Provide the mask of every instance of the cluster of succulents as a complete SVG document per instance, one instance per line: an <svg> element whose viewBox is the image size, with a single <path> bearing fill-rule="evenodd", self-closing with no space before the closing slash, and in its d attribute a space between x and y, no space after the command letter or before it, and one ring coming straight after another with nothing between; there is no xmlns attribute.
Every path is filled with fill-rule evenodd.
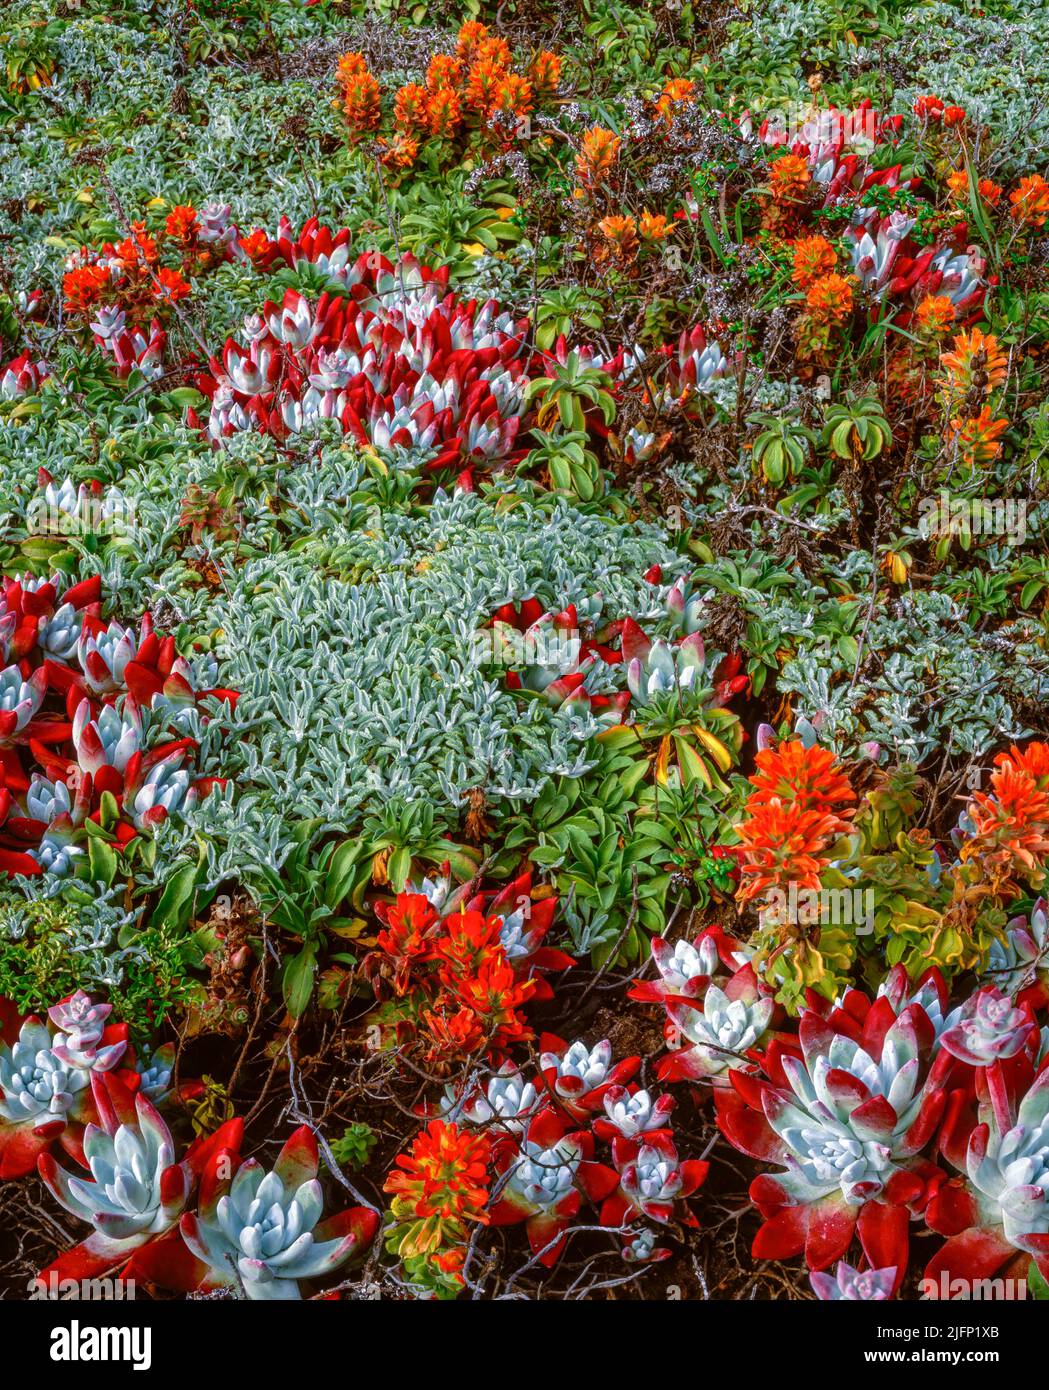
<svg viewBox="0 0 1049 1390"><path fill-rule="evenodd" d="M173 638L158 635L148 614L141 619L138 631L100 619L101 583L97 576L69 586L59 574L43 580L26 573L21 579L4 579L0 607L0 868L7 876L75 873L81 864L91 872L156 825L209 793L215 782L193 775L193 738L180 733L180 726L206 695L233 699L231 691L195 690L192 666L177 654Z"/></svg>
<svg viewBox="0 0 1049 1390"><path fill-rule="evenodd" d="M642 1061L637 1055L614 1062L611 1042L605 1039L595 1046L546 1034L540 1039L540 1073L530 1079L527 1070L508 1060L484 1082L446 1087L439 1119L433 1119L407 1155L401 1155L386 1187L393 1197L386 1241L420 1286L450 1297L461 1291L467 1280L468 1222L499 1227L523 1225L535 1264L549 1271L566 1250L572 1227L585 1205L594 1206L597 1224L618 1236L625 1261L645 1264L670 1257L671 1249L655 1244L662 1231L698 1224L687 1200L704 1184L710 1164L679 1157L672 1126L673 1097L653 1095L633 1080Z"/></svg>
<svg viewBox="0 0 1049 1390"><path fill-rule="evenodd" d="M472 461L490 466L511 457L523 399L522 326L491 302L482 306L460 303L447 290L447 270L431 270L407 256L396 265L374 252L363 252L350 264L345 264L345 239L317 236L308 224L287 255L323 266L341 288L312 304L296 290L287 290L280 305L267 301L260 312L244 321L244 343L228 338L221 354L198 384L211 401L206 430L216 442L239 430L258 428L283 437L316 420L335 419L362 445L403 448L425 454L432 468L468 469Z"/></svg>
<svg viewBox="0 0 1049 1390"><path fill-rule="evenodd" d="M1046 1037L1029 1002L1018 1008L994 987L982 987L951 1011L944 979L934 966L917 988L897 966L873 1001L859 990L801 1013L796 1033L778 1034L752 1056L753 1067L730 1074L730 1088L714 1091L719 1125L732 1145L784 1171L755 1177L750 1195L765 1221L754 1242L754 1255L778 1260L803 1253L811 1270L822 1271L846 1256L856 1237L871 1270L893 1270L890 1291L900 1289L908 1269L910 1224L917 1218L948 1239L927 1264L925 1281L940 1290L942 1275L972 1283L996 1276L1008 1265L1021 1281L1033 1260L1045 1274L1046 1166Z"/></svg>
<svg viewBox="0 0 1049 1390"><path fill-rule="evenodd" d="M111 1274L183 1291L227 1288L247 1299L287 1300L301 1297L300 1280L322 1277L366 1251L378 1227L378 1213L361 1206L322 1220L323 1196L318 1179L318 1148L312 1131L302 1126L287 1140L272 1171L264 1172L255 1158L242 1158L243 1122L232 1117L188 1146L182 1157L159 1108L195 1100L207 1089L201 1080L175 1082L175 1046L169 1042L137 1057L125 1024L109 1021L112 1007L80 992L49 1007L45 1022L31 1015L23 1019L3 1000L4 1040L0 1045L0 1179L15 1179L37 1171L57 1203L92 1231L38 1274L44 1284L87 1281ZM62 1166L51 1151L56 1142L77 1168Z"/></svg>

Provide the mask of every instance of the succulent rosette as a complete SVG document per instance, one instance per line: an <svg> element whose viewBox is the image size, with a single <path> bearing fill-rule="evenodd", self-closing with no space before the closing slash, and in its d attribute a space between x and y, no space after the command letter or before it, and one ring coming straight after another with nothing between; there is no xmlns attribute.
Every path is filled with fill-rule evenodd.
<svg viewBox="0 0 1049 1390"><path fill-rule="evenodd" d="M508 603L497 609L491 624L493 655L507 670L506 681L508 688L540 695L550 706L587 714L605 726L616 725L629 703L629 691L608 692L600 688L601 678L611 679L609 668L618 666L621 655L601 639L615 635L608 628L595 634L593 621L581 616L578 605L570 604L560 612L544 611L534 598L526 600L518 608ZM593 635L582 637L583 628L588 628ZM600 595L592 606L600 609Z"/></svg>
<svg viewBox="0 0 1049 1390"><path fill-rule="evenodd" d="M1029 1009L1015 1007L1010 998L991 985L977 991L947 1021L949 1025L940 1033L939 1044L953 1056L972 1067L987 1067L998 1061L1012 1058L1018 1055L1038 1031L1038 1026Z"/></svg>
<svg viewBox="0 0 1049 1390"><path fill-rule="evenodd" d="M858 1270L840 1260L833 1276L817 1271L810 1272L810 1281L818 1299L822 1301L884 1301L891 1298L896 1285L896 1268Z"/></svg>
<svg viewBox="0 0 1049 1390"><path fill-rule="evenodd" d="M764 1077L732 1070L729 1087L714 1091L720 1129L735 1147L754 1157L783 1166L783 1173L758 1176L751 1185L751 1197L766 1220L752 1247L757 1257L784 1259L804 1252L809 1268L821 1271L845 1254L856 1232L872 1266L897 1268L899 1281L906 1271L910 1212L924 1206L937 1171L919 1157L936 1132L946 1101L944 1082L954 1063L946 1052L933 1059L934 1028L921 1006L910 1004L898 1015L884 997L870 1008L861 1027L853 1021L849 1035L808 1010L799 1023L800 1054L773 1039L763 1061Z"/></svg>
<svg viewBox="0 0 1049 1390"><path fill-rule="evenodd" d="M666 1031L673 1050L657 1066L659 1080L708 1080L723 1086L730 1071L751 1066L748 1055L766 1035L775 1015L775 1000L762 993L754 968L748 963L737 970L722 988L714 983L708 984L701 998L669 996L664 1002L669 1021Z"/></svg>
<svg viewBox="0 0 1049 1390"><path fill-rule="evenodd" d="M1049 1068L1044 1064L1032 1080L1030 1066L1007 1081L1000 1068L992 1075L987 1119L969 1129L967 1140L956 1122L944 1127L943 1152L965 1176L942 1185L927 1206L926 1217L929 1228L949 1238L925 1268L926 1285L935 1291L958 1280L964 1287L1012 1269L1022 1279L1033 1256L1043 1274L1049 1276Z"/></svg>
<svg viewBox="0 0 1049 1390"><path fill-rule="evenodd" d="M567 1230L580 1209L584 1196L599 1203L618 1186L618 1175L609 1167L593 1161L594 1145L592 1135L586 1131L569 1132L566 1121L548 1109L532 1119L524 1137L517 1145L502 1147L495 1157L495 1164L502 1177L488 1214L493 1227L524 1222L529 1243L540 1265L550 1269L564 1251Z"/></svg>
<svg viewBox="0 0 1049 1390"><path fill-rule="evenodd" d="M632 1085L630 1087L614 1086L605 1092L603 1101L605 1114L593 1121L593 1132L600 1138L613 1141L618 1137L628 1140L635 1140L654 1133L665 1132L670 1124L670 1116L674 1106L674 1098L667 1093L654 1099L648 1091Z"/></svg>
<svg viewBox="0 0 1049 1390"><path fill-rule="evenodd" d="M719 709L749 685L749 677L737 674L739 664L726 657L711 673L707 669L706 647L700 632L692 631L673 644L661 638L650 639L633 619L626 618L622 627L622 645L628 687L635 704L644 707L662 698L673 697L686 706L692 701L699 701L708 708Z"/></svg>
<svg viewBox="0 0 1049 1390"><path fill-rule="evenodd" d="M638 1230L632 1230L623 1236L622 1257L628 1264L645 1264L658 1262L670 1257L673 1253L670 1248L658 1246L658 1234L650 1228L644 1227Z"/></svg>
<svg viewBox="0 0 1049 1390"><path fill-rule="evenodd" d="M193 668L176 650L173 638L158 635L147 613L137 633L99 618L101 586L97 576L65 590L59 575L48 581L26 578L4 581L0 599L0 874L70 876L86 861L89 822L102 829L106 842L119 851L174 813L184 813L221 782L193 774L196 743L178 730L205 696L235 703L234 691L195 688Z"/></svg>
<svg viewBox="0 0 1049 1390"><path fill-rule="evenodd" d="M613 1161L619 1176L618 1190L606 1199L601 1208L601 1224L608 1226L620 1226L640 1217L665 1225L677 1216L687 1225L697 1225L697 1221L684 1205L684 1201L701 1187L709 1172L709 1163L698 1160L679 1161L675 1143L668 1133L656 1131L636 1139L618 1138L613 1140Z"/></svg>
<svg viewBox="0 0 1049 1390"><path fill-rule="evenodd" d="M90 1086L99 1123L88 1123L83 1138L83 1158L90 1177L70 1173L45 1152L37 1161L40 1176L57 1202L74 1216L93 1227L92 1233L53 1262L39 1277L85 1280L120 1269L127 1278L144 1276L161 1283L160 1272L187 1264L177 1233L177 1221L184 1212L200 1172L216 1151L228 1153L239 1145L242 1132L240 1120L230 1120L212 1135L192 1145L180 1163L170 1132L156 1108L141 1091L134 1093L113 1073L93 1073Z"/></svg>
<svg viewBox="0 0 1049 1390"><path fill-rule="evenodd" d="M663 1003L670 997L700 998L713 977L722 966L733 973L746 963L746 956L739 944L715 925L704 929L693 943L683 938L671 943L660 937L653 938L650 947L653 962L660 977L658 981L638 980L629 987L628 996L638 1001Z"/></svg>
<svg viewBox="0 0 1049 1390"><path fill-rule="evenodd" d="M129 1061L126 1025L107 1022L112 1006L93 1002L82 990L48 1010L48 1019L54 1031L34 1015L21 1020L13 1012L7 1019L0 1047L0 1179L18 1178L35 1170L38 1158L56 1141L77 1161L83 1161L82 1139L86 1122L98 1119L91 1087L92 1077L112 1070L122 1061ZM124 1077L133 1082L136 1074L127 1071Z"/></svg>
<svg viewBox="0 0 1049 1390"><path fill-rule="evenodd" d="M183 1240L203 1271L198 1288L230 1287L251 1301L297 1300L302 1297L299 1280L325 1277L350 1260L364 1255L378 1228L378 1212L358 1206L323 1219L324 1194L317 1177L319 1165L317 1142L310 1128L303 1126L290 1135L270 1172L252 1158L239 1163L231 1174L213 1160L202 1179L197 1212L183 1215L180 1225Z"/></svg>
<svg viewBox="0 0 1049 1390"><path fill-rule="evenodd" d="M630 1057L613 1064L611 1043L606 1039L591 1048L581 1040L568 1043L552 1034L543 1034L540 1040L542 1078L547 1091L565 1113L576 1121L587 1122L594 1113L602 1109L606 1095L611 1088L622 1086L632 1078L640 1066L641 1057Z"/></svg>
<svg viewBox="0 0 1049 1390"><path fill-rule="evenodd" d="M457 1094L453 1088L446 1087L440 1110L441 1116L449 1120L487 1127L497 1135L504 1133L515 1135L523 1133L529 1121L542 1107L544 1101L535 1085L511 1062L506 1062L483 1088L479 1087L464 1095Z"/></svg>
<svg viewBox="0 0 1049 1390"><path fill-rule="evenodd" d="M676 345L664 347L660 352L666 361L665 383L657 394L656 403L665 407L673 402L688 406L693 396L708 391L714 382L731 375L734 367L716 339L708 336L706 329L701 325L696 325L682 332Z"/></svg>

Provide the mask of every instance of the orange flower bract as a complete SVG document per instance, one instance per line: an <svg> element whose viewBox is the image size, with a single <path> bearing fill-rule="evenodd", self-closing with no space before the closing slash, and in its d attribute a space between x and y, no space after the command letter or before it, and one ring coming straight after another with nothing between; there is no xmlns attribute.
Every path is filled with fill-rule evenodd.
<svg viewBox="0 0 1049 1390"><path fill-rule="evenodd" d="M380 160L385 168L404 169L411 167L418 155L419 145L415 138L403 131L399 131L388 140L378 142L385 147Z"/></svg>
<svg viewBox="0 0 1049 1390"><path fill-rule="evenodd" d="M962 460L969 464L987 463L994 459L1001 450L1000 438L1008 426L1007 419L993 419L989 406L984 406L976 417L953 420L952 425L955 442Z"/></svg>
<svg viewBox="0 0 1049 1390"><path fill-rule="evenodd" d="M1039 884L1044 876L1044 861L1049 855L1049 745L1035 741L1022 750L1014 746L994 759L995 770L991 774L989 792L975 792L966 810L975 828L975 836L961 848L961 857L966 860L977 856L990 865L997 864L1004 873L1022 872L1029 881Z"/></svg>
<svg viewBox="0 0 1049 1390"><path fill-rule="evenodd" d="M691 79L668 79L660 96L655 105L656 116L668 126L672 125L679 109L693 104L695 87Z"/></svg>
<svg viewBox="0 0 1049 1390"><path fill-rule="evenodd" d="M645 210L642 214L638 224L638 230L641 237L646 240L653 241L662 241L673 235L675 228L670 225L666 216Z"/></svg>
<svg viewBox="0 0 1049 1390"><path fill-rule="evenodd" d="M383 1190L396 1196L395 1214L401 1217L430 1218L487 1224L488 1217L484 1209L488 1200L490 1142L485 1134L460 1131L454 1123L434 1119L415 1140L409 1153L398 1155L395 1170L388 1175Z"/></svg>
<svg viewBox="0 0 1049 1390"><path fill-rule="evenodd" d="M527 79L512 73L503 77L497 84L490 109L491 113L504 112L523 117L533 110L534 103L533 90Z"/></svg>
<svg viewBox="0 0 1049 1390"><path fill-rule="evenodd" d="M915 314L915 322L918 330L938 338L948 331L955 318L955 306L947 295L926 295L918 304Z"/></svg>
<svg viewBox="0 0 1049 1390"><path fill-rule="evenodd" d="M362 52L351 51L344 54L340 57L336 71L336 79L340 86L344 86L353 78L360 76L368 71L366 61Z"/></svg>
<svg viewBox="0 0 1049 1390"><path fill-rule="evenodd" d="M611 169L617 161L621 147L621 139L610 130L597 125L587 130L582 139L580 151L576 158L576 172L582 183L590 187L596 186Z"/></svg>
<svg viewBox="0 0 1049 1390"><path fill-rule="evenodd" d="M491 36L483 39L478 45L474 54L474 61L488 64L505 72L511 67L513 56L510 48L506 41L500 37Z"/></svg>
<svg viewBox="0 0 1049 1390"><path fill-rule="evenodd" d="M111 278L105 267L90 265L79 267L65 274L63 278L63 287L66 311L72 313L83 312L95 304L110 287Z"/></svg>
<svg viewBox="0 0 1049 1390"><path fill-rule="evenodd" d="M811 183L811 175L806 160L798 155L788 154L776 159L770 170L770 188L773 199L777 202L799 202L805 197Z"/></svg>
<svg viewBox="0 0 1049 1390"><path fill-rule="evenodd" d="M116 247L116 254L128 271L141 273L145 267L155 264L158 258L156 240L146 233L144 222L132 223L131 235Z"/></svg>
<svg viewBox="0 0 1049 1390"><path fill-rule="evenodd" d="M605 259L610 254L623 264L635 259L638 249L637 226L632 216L609 216L601 220L597 229L607 244L601 259Z"/></svg>
<svg viewBox="0 0 1049 1390"><path fill-rule="evenodd" d="M463 74L463 63L454 56L446 54L435 54L430 60L426 75L426 88L433 93L446 88L456 88L461 81Z"/></svg>
<svg viewBox="0 0 1049 1390"><path fill-rule="evenodd" d="M1001 386L1006 378L1007 367L1006 358L993 335L985 335L977 326L968 331L963 331L954 338L951 350L942 354L941 364L946 374L946 384L950 392L960 396L974 390L987 394Z"/></svg>
<svg viewBox="0 0 1049 1390"><path fill-rule="evenodd" d="M428 125L431 135L437 138L453 138L462 121L462 108L458 93L450 88L441 88L434 92L428 101L427 112Z"/></svg>
<svg viewBox="0 0 1049 1390"><path fill-rule="evenodd" d="M799 238L793 245L793 265L792 280L801 290L808 290L818 279L834 269L837 259L835 249L828 240L819 234Z"/></svg>
<svg viewBox="0 0 1049 1390"><path fill-rule="evenodd" d="M405 130L411 132L425 128L428 122L427 117L428 94L426 88L417 83L408 83L400 88L396 94L394 102L394 119L396 124Z"/></svg>
<svg viewBox="0 0 1049 1390"><path fill-rule="evenodd" d="M157 278L159 283L156 293L158 299L163 299L171 303L175 303L191 294L191 286L177 271L164 267L159 270Z"/></svg>
<svg viewBox="0 0 1049 1390"><path fill-rule="evenodd" d="M343 90L343 109L348 124L354 133L367 133L377 129L381 116L381 98L379 84L371 73L364 71L353 75L345 84Z"/></svg>
<svg viewBox="0 0 1049 1390"><path fill-rule="evenodd" d="M467 107L478 113L485 115L491 110L497 89L505 74L504 69L487 61L478 61L470 69L467 77L465 97Z"/></svg>
<svg viewBox="0 0 1049 1390"><path fill-rule="evenodd" d="M805 811L816 810L823 813L856 800L856 795L848 779L831 752L816 745L807 747L801 740L792 740L758 752L755 759L757 771L749 778L753 790L746 804L749 812L768 804L775 798L796 803Z"/></svg>
<svg viewBox="0 0 1049 1390"><path fill-rule="evenodd" d="M529 68L529 77L535 91L541 95L551 95L556 92L560 83L562 60L552 52L543 49L534 58Z"/></svg>
<svg viewBox="0 0 1049 1390"><path fill-rule="evenodd" d="M749 778L753 789L746 804L747 820L736 829L745 849L741 864L740 902L747 902L770 888L796 884L799 889L819 889L821 874L829 862L824 852L839 837L850 832L853 809L847 805L857 799L851 784L829 751L794 740L757 753L757 771Z"/></svg>
<svg viewBox="0 0 1049 1390"><path fill-rule="evenodd" d="M813 320L819 323L828 324L840 323L851 313L853 306L853 289L851 280L836 273L831 273L821 277L812 283L806 294L806 307Z"/></svg>
<svg viewBox="0 0 1049 1390"><path fill-rule="evenodd" d="M181 205L173 208L164 221L167 234L185 245L194 241L200 228L195 209L190 205Z"/></svg>
<svg viewBox="0 0 1049 1390"><path fill-rule="evenodd" d="M461 27L458 34L456 48L456 55L460 60L471 61L481 42L488 36L489 32L487 25L478 21L466 21Z"/></svg>
<svg viewBox="0 0 1049 1390"><path fill-rule="evenodd" d="M1049 185L1041 175L1035 174L1021 179L1017 188L1008 196L1012 205L1011 216L1024 226L1039 227L1043 226L1049 216Z"/></svg>

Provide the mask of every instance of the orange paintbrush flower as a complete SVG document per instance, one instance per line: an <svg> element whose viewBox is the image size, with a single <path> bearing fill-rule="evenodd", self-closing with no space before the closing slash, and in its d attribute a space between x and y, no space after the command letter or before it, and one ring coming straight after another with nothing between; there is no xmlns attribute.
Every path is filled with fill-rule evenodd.
<svg viewBox="0 0 1049 1390"><path fill-rule="evenodd" d="M1002 186L995 183L991 179L983 178L978 181L978 191L981 197L990 207L997 207L1003 191Z"/></svg>
<svg viewBox="0 0 1049 1390"><path fill-rule="evenodd" d="M757 808L750 819L736 829L745 850L740 865L741 880L737 895L740 902L747 902L771 888L795 884L799 890L818 890L822 873L830 861L825 852L836 839L851 827L837 814L804 809L797 803L785 803L774 797Z"/></svg>
<svg viewBox="0 0 1049 1390"><path fill-rule="evenodd" d="M1001 450L1000 439L1008 426L1008 419L993 419L989 406L984 406L976 417L956 418L952 423L954 441L958 448L961 459L968 464L980 464L992 461Z"/></svg>
<svg viewBox="0 0 1049 1390"><path fill-rule="evenodd" d="M660 96L655 105L656 116L668 126L672 125L676 116L683 107L691 106L694 102L695 85L690 79L668 79Z"/></svg>
<svg viewBox="0 0 1049 1390"><path fill-rule="evenodd" d="M947 177L947 186L955 202L962 204L968 202L970 187L969 174L964 170L954 170ZM989 207L996 207L1003 191L1001 187L988 178L978 180L977 190L979 196Z"/></svg>
<svg viewBox="0 0 1049 1390"><path fill-rule="evenodd" d="M427 116L428 94L425 87L417 83L408 83L397 91L394 102L394 122L405 131L413 132L425 129L427 125Z"/></svg>
<svg viewBox="0 0 1049 1390"><path fill-rule="evenodd" d="M945 372L945 384L950 394L964 396L974 389L987 394L1001 386L1006 378L1007 365L1006 358L993 335L985 335L977 326L954 337L951 350L942 354L941 365Z"/></svg>
<svg viewBox="0 0 1049 1390"><path fill-rule="evenodd" d="M598 222L598 230L604 240L605 245L600 248L600 259L604 260L612 257L621 263L627 263L636 258L638 249L637 226L632 216L609 216Z"/></svg>
<svg viewBox="0 0 1049 1390"><path fill-rule="evenodd" d="M415 1140L409 1153L399 1155L395 1161L396 1166L384 1182L384 1191L395 1194L394 1213L399 1219L436 1217L442 1220L465 1221L487 1224L488 1218L485 1208L488 1198L490 1142L485 1134L460 1131L455 1123L433 1120Z"/></svg>
<svg viewBox="0 0 1049 1390"><path fill-rule="evenodd" d="M63 287L66 311L71 313L84 312L96 303L110 288L111 278L107 268L99 266L89 265L76 268L63 276Z"/></svg>
<svg viewBox="0 0 1049 1390"><path fill-rule="evenodd" d="M489 33L488 26L478 21L466 21L461 27L457 37L456 56L464 62L471 62L482 41L487 38Z"/></svg>
<svg viewBox="0 0 1049 1390"><path fill-rule="evenodd" d="M481 115L486 115L492 108L497 88L505 76L505 70L501 67L485 60L478 60L470 68L466 84L466 106Z"/></svg>
<svg viewBox="0 0 1049 1390"><path fill-rule="evenodd" d="M388 140L383 140L379 142L384 148L381 160L382 165L391 169L406 169L411 167L418 155L419 144L417 139L403 131L398 131Z"/></svg>
<svg viewBox="0 0 1049 1390"><path fill-rule="evenodd" d="M920 331L932 337L937 338L945 334L953 323L955 318L955 306L947 295L926 295L918 304L915 314L915 324Z"/></svg>
<svg viewBox="0 0 1049 1390"><path fill-rule="evenodd" d="M611 169L618 159L622 140L611 131L598 125L587 130L582 139L580 151L576 158L576 172L582 183L588 187L595 187Z"/></svg>
<svg viewBox="0 0 1049 1390"><path fill-rule="evenodd" d="M191 243L195 240L200 228L195 209L190 205L181 205L173 208L164 221L167 234L184 245Z"/></svg>
<svg viewBox="0 0 1049 1390"><path fill-rule="evenodd" d="M450 88L440 88L430 97L427 108L427 116L430 133L435 137L449 139L454 136L462 122L462 109L458 93Z"/></svg>
<svg viewBox="0 0 1049 1390"><path fill-rule="evenodd" d="M430 60L426 75L426 85L428 90L433 93L446 88L456 88L461 81L463 74L463 64L457 57L446 54L435 54Z"/></svg>
<svg viewBox="0 0 1049 1390"><path fill-rule="evenodd" d="M642 214L638 226L639 235L644 239L650 241L661 241L672 235L676 229L670 225L666 216L645 210Z"/></svg>
<svg viewBox="0 0 1049 1390"><path fill-rule="evenodd" d="M512 52L507 42L499 36L489 36L480 41L473 56L474 63L480 62L490 64L504 72L511 67L513 60Z"/></svg>
<svg viewBox="0 0 1049 1390"><path fill-rule="evenodd" d="M816 810L823 813L856 800L856 795L848 779L831 752L816 745L806 746L799 738L759 751L755 758L757 770L749 779L753 790L746 804L748 811L752 812L776 798L784 802L795 802L804 810Z"/></svg>
<svg viewBox="0 0 1049 1390"><path fill-rule="evenodd" d="M373 131L378 127L381 116L381 101L379 84L373 75L365 70L350 77L344 85L343 109L348 124L355 135Z"/></svg>
<svg viewBox="0 0 1049 1390"><path fill-rule="evenodd" d="M985 860L1002 864L1007 871L1019 870L1037 883L1044 874L1044 863L1049 853L1049 745L1036 741L1023 750L1014 747L995 757L989 792L975 792L966 809L976 831L974 838L962 846L961 855L964 860L978 856Z"/></svg>
<svg viewBox="0 0 1049 1390"><path fill-rule="evenodd" d="M812 319L818 323L827 324L836 324L846 319L853 309L853 281L834 272L818 278L809 288L806 295L806 307Z"/></svg>
<svg viewBox="0 0 1049 1390"><path fill-rule="evenodd" d="M191 286L178 272L163 266L159 271L157 277L159 284L155 291L156 297L171 303L175 303L191 294Z"/></svg>
<svg viewBox="0 0 1049 1390"><path fill-rule="evenodd" d="M395 990L401 995L409 988L413 967L432 959L434 934L438 921L437 913L423 894L401 893L393 905L384 905L379 915L386 926L376 937L376 948L393 959L392 977Z"/></svg>
<svg viewBox="0 0 1049 1390"><path fill-rule="evenodd" d="M367 63L362 52L351 51L344 54L340 57L336 71L336 79L340 86L345 86L351 79L367 72Z"/></svg>
<svg viewBox="0 0 1049 1390"><path fill-rule="evenodd" d="M534 58L529 68L529 77L535 91L541 95L550 95L556 92L560 83L562 60L552 52L543 49Z"/></svg>
<svg viewBox="0 0 1049 1390"><path fill-rule="evenodd" d="M141 222L132 223L131 235L116 247L116 254L127 270L141 272L145 267L155 264L158 258L156 242L145 230L145 224Z"/></svg>
<svg viewBox="0 0 1049 1390"><path fill-rule="evenodd" d="M853 809L847 804L856 800L854 790L831 752L815 745L807 747L799 740L792 740L757 753L757 771L749 778L753 789L745 806L749 819L736 829L745 849L741 864L740 902L747 902L770 888L794 884L800 889L819 889L820 876L829 861L823 852L840 836L850 833Z"/></svg>
<svg viewBox="0 0 1049 1390"><path fill-rule="evenodd" d="M516 74L510 73L501 78L496 86L490 110L491 114L503 111L523 118L533 110L534 102L533 90L527 79Z"/></svg>
<svg viewBox="0 0 1049 1390"><path fill-rule="evenodd" d="M770 169L770 189L773 199L779 203L793 203L802 201L807 194L811 181L811 175L806 160L799 155L788 154L776 159Z"/></svg>
<svg viewBox="0 0 1049 1390"><path fill-rule="evenodd" d="M1041 175L1035 174L1021 179L1017 189L1010 194L1011 216L1024 226L1037 227L1043 226L1049 216L1049 185Z"/></svg>
<svg viewBox="0 0 1049 1390"><path fill-rule="evenodd" d="M792 280L801 290L807 290L819 279L835 268L837 258L834 248L826 238L820 235L814 235L799 238L793 245L793 265Z"/></svg>

